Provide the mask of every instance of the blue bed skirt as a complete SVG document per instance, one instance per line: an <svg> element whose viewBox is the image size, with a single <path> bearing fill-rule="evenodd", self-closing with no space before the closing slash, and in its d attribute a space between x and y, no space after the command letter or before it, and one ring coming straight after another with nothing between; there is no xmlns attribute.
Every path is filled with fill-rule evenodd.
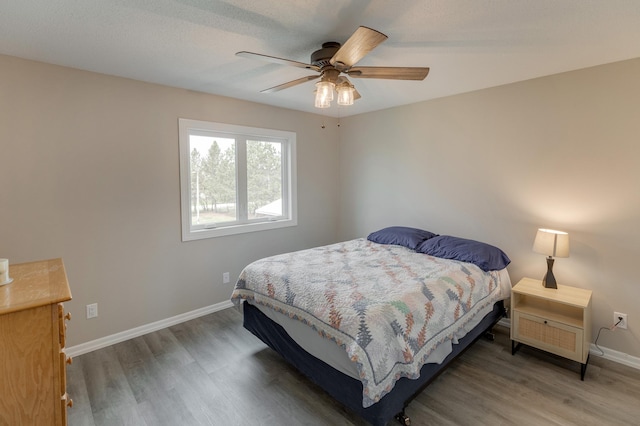
<svg viewBox="0 0 640 426"><path fill-rule="evenodd" d="M440 364L426 364L422 367L419 379L413 380L402 378L397 381L392 391L383 397L378 403L366 408L362 408L362 386L361 382L338 371L324 362L312 356L298 345L281 326L270 319L255 307L245 302L243 306L244 316L244 327L277 352L286 360L335 399L370 423L375 426L384 426L405 408L414 397L443 371L459 355L494 326L505 315L504 302L500 301L494 305L493 311L484 317L482 321L453 347L453 352Z"/></svg>

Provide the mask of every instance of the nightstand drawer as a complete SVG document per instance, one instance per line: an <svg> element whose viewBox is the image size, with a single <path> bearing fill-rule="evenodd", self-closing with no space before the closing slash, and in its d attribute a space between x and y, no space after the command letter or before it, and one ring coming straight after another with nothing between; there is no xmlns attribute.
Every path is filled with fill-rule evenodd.
<svg viewBox="0 0 640 426"><path fill-rule="evenodd" d="M579 362L584 363L583 354L583 329L550 320L544 318L514 310L513 317L512 339Z"/></svg>

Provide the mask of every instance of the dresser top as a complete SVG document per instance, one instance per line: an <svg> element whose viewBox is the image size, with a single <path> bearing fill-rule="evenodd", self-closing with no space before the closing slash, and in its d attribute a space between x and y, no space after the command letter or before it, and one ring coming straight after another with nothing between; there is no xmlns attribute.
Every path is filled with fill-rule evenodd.
<svg viewBox="0 0 640 426"><path fill-rule="evenodd" d="M22 310L71 300L71 294L62 258L9 265L9 274L13 281L9 284L0 286L0 315Z"/></svg>

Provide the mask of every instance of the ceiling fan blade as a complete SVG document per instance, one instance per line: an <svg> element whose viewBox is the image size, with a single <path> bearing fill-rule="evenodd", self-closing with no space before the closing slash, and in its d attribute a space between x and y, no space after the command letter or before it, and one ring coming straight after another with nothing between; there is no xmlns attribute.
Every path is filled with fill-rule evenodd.
<svg viewBox="0 0 640 426"><path fill-rule="evenodd" d="M378 45L383 42L388 38L385 34L364 26L360 26L333 56L329 62L340 71L346 71L353 66Z"/></svg>
<svg viewBox="0 0 640 426"><path fill-rule="evenodd" d="M392 79L399 80L424 80L429 72L429 67L354 67L345 72L351 77L356 78Z"/></svg>
<svg viewBox="0 0 640 426"><path fill-rule="evenodd" d="M278 64L283 65L295 66L296 67L314 70L319 72L320 68L314 65L286 59L271 56L250 52L244 51L236 52L236 56L252 59L255 59Z"/></svg>
<svg viewBox="0 0 640 426"><path fill-rule="evenodd" d="M321 76L319 75L311 75L313 76L308 76L298 79L276 86L266 89L261 91L261 93L271 93L286 89L318 78Z"/></svg>

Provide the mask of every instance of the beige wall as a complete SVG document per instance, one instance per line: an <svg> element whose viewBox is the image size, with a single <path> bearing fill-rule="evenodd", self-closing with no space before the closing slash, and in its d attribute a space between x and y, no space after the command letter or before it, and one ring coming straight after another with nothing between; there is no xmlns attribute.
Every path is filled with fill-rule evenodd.
<svg viewBox="0 0 640 426"><path fill-rule="evenodd" d="M531 251L537 227L548 227L570 232L571 257L556 260L554 271L559 282L593 290L594 338L599 327L612 325L613 310L629 314L629 330L603 331L599 342L602 346L640 357L640 281L637 264L640 253L640 59L636 59L362 115L343 119L340 127L341 239L362 236L381 227L400 224L422 227L434 232L482 240L503 248L513 261L508 270L514 283L524 276L542 278L546 270L544 257Z"/></svg>
<svg viewBox="0 0 640 426"><path fill-rule="evenodd" d="M228 300L235 279L246 264L263 256L335 242L337 234L338 191L337 128L333 119L324 119L329 124L322 130L320 116L13 58L0 55L0 257L8 257L12 263L57 257L64 258L74 300L66 305L74 317L67 344L75 345ZM178 117L297 131L298 199L298 227L181 243L179 178ZM85 304L99 303L99 318L85 320ZM231 273L232 284L222 285L222 272Z"/></svg>
<svg viewBox="0 0 640 426"><path fill-rule="evenodd" d="M530 251L536 229L543 226L569 231L572 257L555 261L558 281L594 290L594 330L611 324L613 310L629 313L630 331L602 332L600 343L606 347L640 357L640 313L635 306L640 297L635 262L640 250L639 143L640 60L628 61L343 119L338 130L333 119L252 103L0 56L0 257L9 257L12 263L55 257L64 257L74 298L68 305L74 316L68 344L75 345L227 300L232 286L221 284L222 272L230 271L233 280L247 263L260 257L364 235L380 227L395 224L420 226L438 232L483 240L504 248L513 260L509 270L514 282L524 276L541 277L545 270L544 257ZM292 228L182 243L180 237L177 117L297 131L299 226ZM84 320L85 304L99 302L99 318Z"/></svg>

